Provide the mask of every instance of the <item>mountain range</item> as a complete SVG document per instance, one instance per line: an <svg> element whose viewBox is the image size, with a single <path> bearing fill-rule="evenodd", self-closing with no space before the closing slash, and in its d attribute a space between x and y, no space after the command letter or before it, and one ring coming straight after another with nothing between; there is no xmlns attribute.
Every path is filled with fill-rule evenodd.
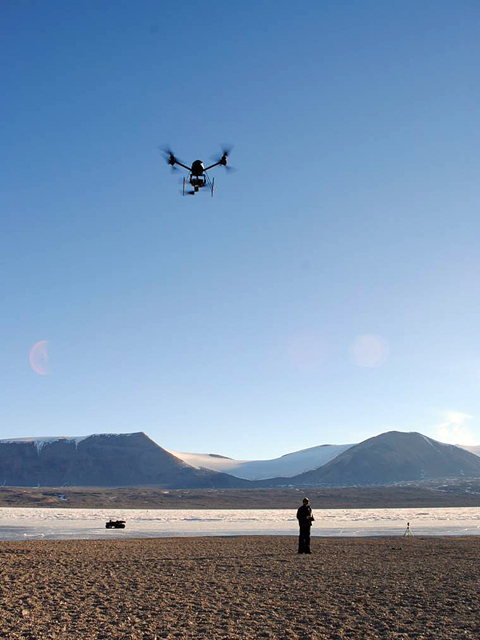
<svg viewBox="0 0 480 640"><path fill-rule="evenodd" d="M288 454L276 459L260 461L236 460L217 454L193 454L165 450L142 432L127 434L100 434L77 438L59 437L0 440L0 485L26 487L96 486L102 487L139 486L151 485L168 489L199 488L244 488L302 486L353 486L380 485L443 478L480 477L480 456L459 446L444 444L415 432L408 433L391 431L352 445L323 445Z"/></svg>
<svg viewBox="0 0 480 640"><path fill-rule="evenodd" d="M226 474L195 468L180 460L158 445L143 432L128 434L102 434L81 438L30 438L0 441L0 486L34 486L51 487L74 486L95 486L99 487L152 485L170 488L225 488L246 486L248 482Z"/></svg>

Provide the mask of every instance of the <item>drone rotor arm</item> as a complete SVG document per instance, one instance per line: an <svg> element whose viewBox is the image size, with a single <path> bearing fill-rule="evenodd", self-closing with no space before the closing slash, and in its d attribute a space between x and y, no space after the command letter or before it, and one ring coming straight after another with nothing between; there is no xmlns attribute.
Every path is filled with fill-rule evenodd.
<svg viewBox="0 0 480 640"><path fill-rule="evenodd" d="M222 161L218 161L213 164L205 168L205 171L207 171L215 167L223 164L223 162Z"/></svg>
<svg viewBox="0 0 480 640"><path fill-rule="evenodd" d="M217 166L222 166L228 170L232 168L227 165L228 161L231 151L233 147L224 145L222 148L222 155L219 157L212 157L214 163L206 168L205 170L211 169Z"/></svg>
<svg viewBox="0 0 480 640"><path fill-rule="evenodd" d="M174 164L178 165L180 166L188 171L190 171L191 168L185 165L181 162L179 162L175 157L174 160Z"/></svg>

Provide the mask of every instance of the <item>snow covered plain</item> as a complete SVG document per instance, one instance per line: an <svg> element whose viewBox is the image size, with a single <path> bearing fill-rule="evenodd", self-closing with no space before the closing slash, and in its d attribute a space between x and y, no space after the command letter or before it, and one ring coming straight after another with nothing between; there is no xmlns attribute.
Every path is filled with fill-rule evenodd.
<svg viewBox="0 0 480 640"><path fill-rule="evenodd" d="M161 537L250 535L297 535L298 529L294 510L232 510L142 510L128 509L116 511L97 509L66 509L0 508L0 540L51 539L79 539ZM354 509L314 510L316 519L312 529L312 536L403 536L408 521L413 535L443 536L448 535L480 535L480 507L463 508L399 509ZM105 530L105 522L111 518L126 520L126 530Z"/></svg>

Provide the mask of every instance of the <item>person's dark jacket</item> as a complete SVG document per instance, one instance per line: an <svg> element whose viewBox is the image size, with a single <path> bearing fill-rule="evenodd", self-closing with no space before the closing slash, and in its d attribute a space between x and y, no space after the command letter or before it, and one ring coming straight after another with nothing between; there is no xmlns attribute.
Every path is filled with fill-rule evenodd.
<svg viewBox="0 0 480 640"><path fill-rule="evenodd" d="M314 520L312 512L310 505L302 505L297 511L297 518L299 522L300 527L311 526L313 520Z"/></svg>

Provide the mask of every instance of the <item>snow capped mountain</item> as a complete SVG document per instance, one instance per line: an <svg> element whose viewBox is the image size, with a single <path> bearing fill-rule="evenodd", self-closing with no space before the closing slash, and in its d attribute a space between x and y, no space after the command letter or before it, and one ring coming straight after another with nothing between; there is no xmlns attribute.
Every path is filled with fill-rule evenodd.
<svg viewBox="0 0 480 640"><path fill-rule="evenodd" d="M456 446L442 443L415 432L400 432L390 431L368 439L350 448L320 468L297 476L294 480L295 484L333 486L384 484L402 481L412 481L444 477L480 477L480 459L472 453Z"/></svg>
<svg viewBox="0 0 480 640"><path fill-rule="evenodd" d="M193 488L248 488L298 486L326 486L379 485L436 478L469 478L480 477L480 458L474 447L460 447L438 442L419 433L393 432L384 433L357 444L317 446L287 454L270 460L235 460L221 455L185 453L165 450L142 432L126 434L100 434L75 438L71 437L18 438L0 440L0 486L135 486L150 485L174 489Z"/></svg>
<svg viewBox="0 0 480 640"><path fill-rule="evenodd" d="M58 436L51 437L30 437L10 439L0 439L0 444L31 443L35 446L38 453L47 445L60 441L70 443L74 443L76 447L81 442L91 436L74 437ZM106 437L115 435L113 434L98 434Z"/></svg>
<svg viewBox="0 0 480 640"><path fill-rule="evenodd" d="M73 486L132 486L153 485L168 488L215 488L238 487L249 483L238 478L204 469L195 469L163 449L142 432L126 434L100 434L79 438L58 437L9 439L0 441L0 485L5 486L35 486L50 487Z"/></svg>
<svg viewBox="0 0 480 640"><path fill-rule="evenodd" d="M321 467L354 445L348 444L346 445L321 445L294 452L271 460L238 460L213 454L204 454L169 451L171 454L197 469L205 469L227 473L235 477L250 480L260 480L278 477L288 478Z"/></svg>

